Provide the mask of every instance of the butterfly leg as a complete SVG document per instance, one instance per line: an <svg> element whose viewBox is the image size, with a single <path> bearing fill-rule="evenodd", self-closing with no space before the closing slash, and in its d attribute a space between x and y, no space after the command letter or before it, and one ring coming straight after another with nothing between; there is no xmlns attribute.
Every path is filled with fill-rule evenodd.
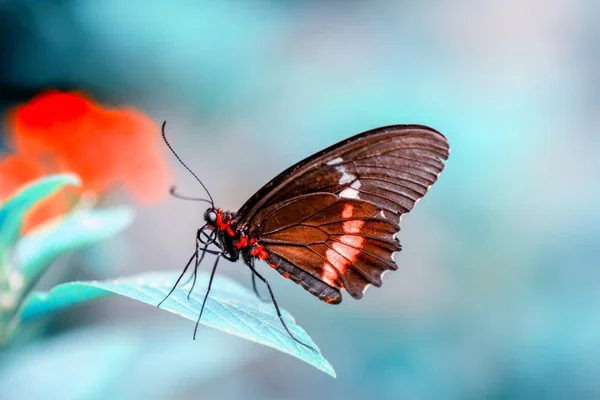
<svg viewBox="0 0 600 400"><path fill-rule="evenodd" d="M269 301L269 299L262 296L258 290L256 282L256 276L253 272L252 277L252 282L253 290L256 295L261 301L265 302Z"/></svg>
<svg viewBox="0 0 600 400"><path fill-rule="evenodd" d="M267 287L272 301L275 307L278 316L284 328L291 338L296 342L300 344L317 353L319 352L316 349L309 345L301 341L294 336L289 329L283 318L273 292L268 281L261 274L257 272L253 265L251 263L247 263L248 266L252 271L255 276L263 282L264 282Z"/></svg>
<svg viewBox="0 0 600 400"><path fill-rule="evenodd" d="M221 255L219 255L216 259L213 268L211 272L210 278L206 292L203 301L199 315L195 326L193 338L195 341L196 337L198 328L208 296L211 289L212 284L214 277Z"/></svg>
<svg viewBox="0 0 600 400"><path fill-rule="evenodd" d="M192 285L189 291L188 292L187 299L189 300L191 294L195 286L197 278L197 273L199 265L200 265L204 258L207 251L208 244L204 246L204 248L200 251L199 245L197 243L196 256L196 260L193 272L193 280ZM201 255L198 259L198 253L201 252ZM186 284L189 283L189 278L186 283Z"/></svg>
<svg viewBox="0 0 600 400"><path fill-rule="evenodd" d="M188 294L188 300L195 283L196 279L197 269L200 263L203 259L206 253L219 255L223 254L219 251L219 252L208 250L207 248L210 243L206 244L202 252L200 259L198 257L200 250L198 240L200 236L201 229L199 229L197 234L196 241L196 248L191 258L190 258L176 282L169 292L165 297L157 306L159 309L162 304L174 291L187 271L193 260L196 259L193 278L194 279L194 283ZM189 279L186 283L189 283Z"/></svg>
<svg viewBox="0 0 600 400"><path fill-rule="evenodd" d="M207 252L211 254L217 254L219 253L214 253L206 249L212 244L213 244L221 250L222 250L222 246L217 242L214 239L212 235L208 235L203 231L203 227L197 230L196 241L196 247L198 254L202 253L199 260L196 256L196 262L194 270L192 276L189 277L184 284L184 286L188 284L193 279L192 285L188 293L187 299L189 300L189 298L195 286L196 281L197 277L197 271L199 266L203 260ZM202 250L200 250L200 244L203 244L204 246ZM207 241L203 241L202 234L204 237Z"/></svg>
<svg viewBox="0 0 600 400"><path fill-rule="evenodd" d="M198 250L196 249L192 256L187 263L185 267L180 275L172 288L163 300L158 303L157 307L160 308L161 304L172 294L187 271L187 270L191 264L195 257L196 258L197 258Z"/></svg>
<svg viewBox="0 0 600 400"><path fill-rule="evenodd" d="M197 278L197 274L198 268L201 263L206 255L208 246L210 245L212 241L203 242L201 234L205 234L206 235L202 229L198 229L196 237L196 261L193 273L193 282L191 287L188 293L187 297L188 301L195 286ZM200 258L197 257L200 252L200 243L204 243L204 248L202 249ZM189 283L190 277L185 284ZM207 237L210 239L210 236Z"/></svg>
<svg viewBox="0 0 600 400"><path fill-rule="evenodd" d="M253 290L256 295L261 301L266 302L270 299L268 299L263 297L258 290L256 282L256 274L252 273L252 282ZM254 259L252 259L251 263L254 265Z"/></svg>

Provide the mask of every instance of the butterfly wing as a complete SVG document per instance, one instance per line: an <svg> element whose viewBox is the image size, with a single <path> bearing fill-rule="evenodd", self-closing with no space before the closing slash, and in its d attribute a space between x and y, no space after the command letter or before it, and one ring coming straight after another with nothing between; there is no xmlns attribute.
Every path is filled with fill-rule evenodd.
<svg viewBox="0 0 600 400"><path fill-rule="evenodd" d="M410 211L417 200L424 195L444 168L444 162L449 156L449 146L445 137L440 133L428 127L417 125L398 125L375 129L354 136L330 147L290 167L264 186L243 205L238 212L241 225L249 223L259 210L280 202L305 194L323 192L334 193L347 198L357 198L371 202L381 207L388 218Z"/></svg>
<svg viewBox="0 0 600 400"><path fill-rule="evenodd" d="M267 261L277 267L278 263L288 263L293 265L331 287L338 289L345 289L354 298L361 298L368 284L381 286L381 277L384 271L397 269L392 257L393 252L400 250L400 243L393 237L400 227L381 215L381 210L373 204L365 201L342 198L332 193L314 193L294 198L266 209L257 215L255 220L256 228L251 234L256 236L269 255ZM296 274L287 272L292 279Z"/></svg>
<svg viewBox="0 0 600 400"><path fill-rule="evenodd" d="M397 269L392 254L401 248L394 235L399 229L399 216L409 211L435 181L442 170L449 153L449 147L445 137L438 132L423 126L406 125L381 128L354 136L306 159L286 170L258 191L237 213L238 224L246 227L268 254L267 261L283 275L293 279L319 298L332 303L341 302L340 289L345 289L354 298L361 298L369 284L381 287L381 279L385 271Z"/></svg>

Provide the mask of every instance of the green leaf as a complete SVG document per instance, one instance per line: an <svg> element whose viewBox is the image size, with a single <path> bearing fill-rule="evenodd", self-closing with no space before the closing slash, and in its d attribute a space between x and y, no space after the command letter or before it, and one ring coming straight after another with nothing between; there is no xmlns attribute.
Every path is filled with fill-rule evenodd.
<svg viewBox="0 0 600 400"><path fill-rule="evenodd" d="M106 239L120 232L131 224L133 217L133 211L128 207L121 206L105 209L88 209L76 210L67 215L44 224L33 231L18 242L15 249L15 257L26 286L26 291L30 289L56 258L65 253Z"/></svg>
<svg viewBox="0 0 600 400"><path fill-rule="evenodd" d="M24 216L36 203L67 185L73 185L77 186L81 183L79 179L76 175L70 174L61 174L45 177L25 185L11 198L6 201L0 208L0 253L4 253L6 249L14 243L20 232Z"/></svg>
<svg viewBox="0 0 600 400"><path fill-rule="evenodd" d="M320 353L316 353L292 340L284 329L276 314L272 303L259 300L254 293L226 277L216 276L204 312L201 323L205 325L276 349L296 357L335 377L335 371ZM127 278L106 281L72 282L59 285L48 292L33 292L27 300L22 310L21 318L23 322L94 300L116 294L128 297L155 306L166 296L177 278L177 274L156 272ZM199 272L197 285L189 300L186 299L188 287L177 288L161 308L193 321L197 319L210 275ZM314 342L286 311L282 310L283 315L290 330L298 339L316 348ZM198 337L202 337L201 330Z"/></svg>

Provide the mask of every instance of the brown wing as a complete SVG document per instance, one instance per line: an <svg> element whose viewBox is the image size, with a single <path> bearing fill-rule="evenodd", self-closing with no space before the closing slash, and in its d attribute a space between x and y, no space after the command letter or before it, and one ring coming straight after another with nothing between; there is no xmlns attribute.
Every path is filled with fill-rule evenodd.
<svg viewBox="0 0 600 400"><path fill-rule="evenodd" d="M381 208L369 202L341 197L330 193L315 193L294 198L267 208L257 214L252 225L251 236L259 238L258 243L264 247L269 255L267 261L282 274L287 275L318 297L328 302L337 303L342 300L338 290L333 292L331 288L347 290L352 297L360 299L369 284L381 286L381 277L385 271L398 269L393 260L393 253L402 247L393 235L399 230L399 226L384 217Z"/></svg>
<svg viewBox="0 0 600 400"><path fill-rule="evenodd" d="M243 225L251 225L255 215L266 208L293 198L311 193L333 193L345 198L366 200L380 207L391 221L398 221L398 216L410 211L418 199L422 197L436 180L449 154L449 146L445 137L440 133L428 127L416 125L398 125L375 129L352 137L328 148L292 166L264 186L241 207L237 214L239 223Z"/></svg>
<svg viewBox="0 0 600 400"><path fill-rule="evenodd" d="M250 232L266 250L268 262L283 275L292 279L323 300L333 303L341 302L340 289L345 289L355 298L361 298L369 284L380 286L383 272L397 269L392 257L394 252L400 250L400 245L393 235L399 230L399 216L410 211L414 205L437 179L449 154L449 144L442 134L428 127L416 125L399 125L375 129L352 137L328 148L292 166L264 186L241 207L235 221Z"/></svg>

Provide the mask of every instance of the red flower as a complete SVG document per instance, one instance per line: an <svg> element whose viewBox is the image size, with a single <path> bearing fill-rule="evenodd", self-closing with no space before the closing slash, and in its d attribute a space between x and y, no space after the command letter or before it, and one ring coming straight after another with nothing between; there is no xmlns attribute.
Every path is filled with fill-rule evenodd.
<svg viewBox="0 0 600 400"><path fill-rule="evenodd" d="M27 103L16 108L10 113L7 121L10 138L17 155L5 157L0 163L0 201L5 198L20 185L34 178L53 173L64 172L73 172L79 175L82 181L82 190L95 192L100 195L119 184L125 187L138 201L146 203L156 201L166 193L170 180L170 174L163 155L158 126L150 118L140 111L129 107L113 109L102 107L80 93L68 93L49 91L37 96ZM62 211L69 206L64 203Z"/></svg>

